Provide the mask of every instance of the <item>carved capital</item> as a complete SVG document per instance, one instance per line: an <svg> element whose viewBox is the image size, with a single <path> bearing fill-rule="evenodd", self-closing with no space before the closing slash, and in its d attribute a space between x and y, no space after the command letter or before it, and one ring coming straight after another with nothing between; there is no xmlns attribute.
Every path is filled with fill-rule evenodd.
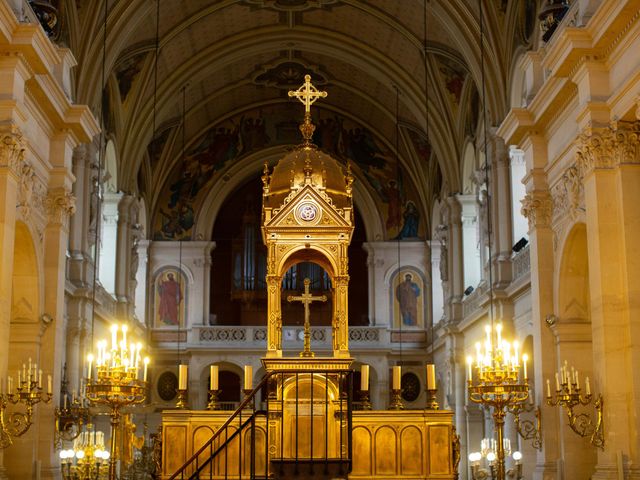
<svg viewBox="0 0 640 480"><path fill-rule="evenodd" d="M61 188L50 190L44 202L44 206L48 217L48 224L60 225L66 228L68 224L69 217L75 213L76 205L76 197L70 192Z"/></svg>
<svg viewBox="0 0 640 480"><path fill-rule="evenodd" d="M586 176L595 169L609 169L625 164L640 164L640 121L636 122L615 122L605 128L589 128L577 137L578 146L576 154L576 164L582 177Z"/></svg>
<svg viewBox="0 0 640 480"><path fill-rule="evenodd" d="M0 168L8 168L10 172L17 177L21 175L22 166L25 160L25 151L26 153L25 143L22 135L16 127L11 127L10 130L0 132Z"/></svg>
<svg viewBox="0 0 640 480"><path fill-rule="evenodd" d="M529 229L531 230L535 227L540 227L549 226L551 221L553 210L553 202L550 194L546 191L535 191L526 194L525 198L521 201L522 205L521 212L528 220L529 224Z"/></svg>

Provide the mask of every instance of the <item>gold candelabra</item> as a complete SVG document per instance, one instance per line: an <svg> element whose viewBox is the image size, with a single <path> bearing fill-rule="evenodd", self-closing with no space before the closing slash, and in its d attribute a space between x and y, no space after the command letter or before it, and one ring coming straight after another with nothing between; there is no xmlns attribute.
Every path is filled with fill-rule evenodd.
<svg viewBox="0 0 640 480"><path fill-rule="evenodd" d="M533 447L538 450L542 450L541 419L541 411L539 406L534 406L532 402L531 403L532 397L530 394L529 399L529 403L518 403L508 408L508 411L514 415L514 420L517 433L521 436L523 440L530 440ZM527 418L523 418L522 414L534 412L534 419Z"/></svg>
<svg viewBox="0 0 640 480"><path fill-rule="evenodd" d="M108 473L107 469L102 467L106 465L110 457L109 452L105 450L104 437L103 432L95 431L92 424L87 424L86 431L80 432L74 441L72 449L65 450L61 450L59 454L61 460L62 474L64 480L102 480L106 478Z"/></svg>
<svg viewBox="0 0 640 480"><path fill-rule="evenodd" d="M24 435L29 429L33 422L33 410L35 405L41 402L48 403L52 400L52 384L51 375L47 375L47 392L42 391L42 370L37 368L37 363L33 364L29 357L28 367L23 363L22 370L18 370L18 381L14 391L13 379L10 375L7 379L6 392L3 388L0 394L0 450L13 445L12 437L18 437ZM10 403L14 405L21 403L25 405L25 412L12 412L6 419L6 410Z"/></svg>
<svg viewBox="0 0 640 480"><path fill-rule="evenodd" d="M593 397L588 376L585 380L585 394L582 396L578 369L571 368L570 372L566 360L559 373L555 373L556 389L554 398L552 395L549 381L547 378L547 392L546 401L548 405L553 406L559 405L566 409L570 428L581 437L589 437L592 445L604 450L603 398L599 394L595 403L597 418L594 424L592 417L586 413L575 413L575 407L581 405L585 406L591 403Z"/></svg>
<svg viewBox="0 0 640 480"><path fill-rule="evenodd" d="M481 452L473 452L469 454L469 462L471 470L472 480L495 480L497 477L497 469L496 465L497 453L497 442L493 439L483 439L481 442ZM523 476L521 460L522 456L521 452L516 451L511 455L511 447L508 439L504 439L503 444L503 450L507 456L512 455L514 462L513 467L505 471L506 478L518 480L522 480ZM481 462L483 458L486 459L489 469L482 468Z"/></svg>
<svg viewBox="0 0 640 480"><path fill-rule="evenodd" d="M77 438L82 432L83 425L90 423L90 417L87 399L82 395L78 398L73 391L71 398L69 402L69 396L68 383L65 363L63 371L60 393L60 406L54 409L55 422L54 439L54 447L59 450L63 448L63 442L70 442Z"/></svg>
<svg viewBox="0 0 640 480"><path fill-rule="evenodd" d="M93 405L107 405L110 410L111 440L111 456L109 462L109 480L115 480L117 465L116 432L120 423L120 411L123 407L140 404L145 401L147 392L147 372L149 361L148 356L141 361L142 344L132 342L127 345L127 325L122 325L122 339L118 341L119 325L111 325L112 341L111 349L107 350L107 340L102 340L97 343L97 358L92 354L88 356L88 375L86 389L86 396ZM95 358L95 377L92 367Z"/></svg>
<svg viewBox="0 0 640 480"><path fill-rule="evenodd" d="M476 343L475 380L473 375L474 367L474 359L470 355L467 359L468 363L468 385L469 397L472 402L493 408L493 415L496 438L495 480L506 480L504 440L504 427L506 410L526 401L529 395L529 388L527 374L527 355L522 355L523 369L522 380L520 374L520 366L519 345L516 341L512 344L502 339L502 325L498 324L494 330L488 324L486 328L486 340L483 347L480 342Z"/></svg>

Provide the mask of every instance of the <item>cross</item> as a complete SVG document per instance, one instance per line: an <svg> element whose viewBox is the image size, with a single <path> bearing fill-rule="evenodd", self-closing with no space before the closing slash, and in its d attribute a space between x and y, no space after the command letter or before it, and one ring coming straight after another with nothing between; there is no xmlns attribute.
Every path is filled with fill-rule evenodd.
<svg viewBox="0 0 640 480"><path fill-rule="evenodd" d="M309 115L311 105L320 98L324 98L328 95L326 91L319 91L316 87L311 84L311 78L308 74L304 76L305 82L299 89L290 91L288 92L288 96L298 98L305 106L305 115Z"/></svg>
<svg viewBox="0 0 640 480"><path fill-rule="evenodd" d="M305 278L303 283L304 285L304 293L298 296L289 295L286 300L289 302L298 301L303 303L305 311L304 324L304 345L303 352L299 353L301 357L313 357L314 355L310 348L310 304L314 301L327 302L327 295L315 296L311 295L310 290L310 278Z"/></svg>

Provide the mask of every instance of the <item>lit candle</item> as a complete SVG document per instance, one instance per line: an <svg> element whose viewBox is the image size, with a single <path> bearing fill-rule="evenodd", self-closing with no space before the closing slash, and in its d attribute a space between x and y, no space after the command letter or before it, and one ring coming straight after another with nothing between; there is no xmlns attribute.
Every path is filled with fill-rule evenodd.
<svg viewBox="0 0 640 480"><path fill-rule="evenodd" d="M575 377L576 389L579 390L580 388L579 378L579 374L577 370L575 372Z"/></svg>
<svg viewBox="0 0 640 480"><path fill-rule="evenodd" d="M149 361L149 359L150 358L146 357L144 359L144 368L143 381L146 382L147 380L147 373Z"/></svg>
<svg viewBox="0 0 640 480"><path fill-rule="evenodd" d="M179 365L179 390L187 390L188 374L188 366L186 365Z"/></svg>
<svg viewBox="0 0 640 480"><path fill-rule="evenodd" d="M219 376L219 367L216 365L211 365L210 368L210 390L218 390L219 388L219 382L218 384Z"/></svg>
<svg viewBox="0 0 640 480"><path fill-rule="evenodd" d="M586 391L586 395L591 395L591 393L589 377L586 377L585 383Z"/></svg>
<svg viewBox="0 0 640 480"><path fill-rule="evenodd" d="M22 373L19 369L18 371L18 388L20 388L22 383Z"/></svg>
<svg viewBox="0 0 640 480"><path fill-rule="evenodd" d="M526 381L528 377L527 372L527 366L528 356L529 355L525 354L521 357L523 358L524 378Z"/></svg>
<svg viewBox="0 0 640 480"><path fill-rule="evenodd" d="M400 390L401 388L401 366L393 366L393 371L392 380L393 390Z"/></svg>
<svg viewBox="0 0 640 480"><path fill-rule="evenodd" d="M51 375L48 375L47 378L47 393L50 394L52 393L52 379Z"/></svg>
<svg viewBox="0 0 640 480"><path fill-rule="evenodd" d="M247 390L252 390L253 380L253 375L252 370L253 372L253 367L249 365L245 365L244 368L244 389Z"/></svg>
<svg viewBox="0 0 640 480"><path fill-rule="evenodd" d="M22 379L22 380L26 382L27 381L26 366L23 362Z"/></svg>
<svg viewBox="0 0 640 480"><path fill-rule="evenodd" d="M436 382L435 365L433 364L428 364L427 367L427 389L430 390L436 390Z"/></svg>
<svg viewBox="0 0 640 480"><path fill-rule="evenodd" d="M361 381L360 390L363 391L368 391L369 387L369 365L362 365L361 368Z"/></svg>
<svg viewBox="0 0 640 480"><path fill-rule="evenodd" d="M559 391L561 390L560 385L559 377L557 372L555 373L556 387L556 391L560 392Z"/></svg>
<svg viewBox="0 0 640 480"><path fill-rule="evenodd" d="M119 325L115 324L111 326L112 342L112 351L118 350L117 349L117 336L118 326Z"/></svg>
<svg viewBox="0 0 640 480"><path fill-rule="evenodd" d="M38 373L38 388L42 389L42 372L41 368Z"/></svg>
<svg viewBox="0 0 640 480"><path fill-rule="evenodd" d="M138 342L136 345L136 352L135 365L136 369L138 369L140 358L140 352L142 347L141 343Z"/></svg>
<svg viewBox="0 0 640 480"><path fill-rule="evenodd" d="M28 363L28 374L26 378L25 376L25 380L26 380L30 383L32 376L32 360L29 356Z"/></svg>
<svg viewBox="0 0 640 480"><path fill-rule="evenodd" d="M88 365L87 378L90 379L92 378L92 367L93 361L94 359L93 354L89 354L87 358L88 360Z"/></svg>
<svg viewBox="0 0 640 480"><path fill-rule="evenodd" d="M546 380L547 390L547 398L551 398L551 394L550 385L549 379Z"/></svg>
<svg viewBox="0 0 640 480"><path fill-rule="evenodd" d="M468 371L468 380L471 381L472 379L472 368L473 358L470 356L467 357Z"/></svg>

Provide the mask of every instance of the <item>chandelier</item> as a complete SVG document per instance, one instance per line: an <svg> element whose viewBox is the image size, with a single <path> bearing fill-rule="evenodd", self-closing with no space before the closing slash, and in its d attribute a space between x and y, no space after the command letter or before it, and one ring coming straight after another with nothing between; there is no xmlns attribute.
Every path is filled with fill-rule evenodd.
<svg viewBox="0 0 640 480"><path fill-rule="evenodd" d="M110 457L110 453L105 449L104 438L104 433L100 431L95 431L92 424L88 424L86 430L79 435L74 441L72 449L65 450L61 450L59 454L62 466L62 475L64 480L99 480L107 478L107 469L102 467L106 465Z"/></svg>
<svg viewBox="0 0 640 480"><path fill-rule="evenodd" d="M506 411L525 402L529 396L529 388L527 370L528 355L524 354L520 356L518 341L511 343L502 338L502 325L498 324L493 330L490 325L485 326L486 338L483 346L480 341L476 343L476 360L471 356L467 357L468 367L468 385L469 397L472 402L493 408L493 415L495 427L495 467L497 480L505 480L505 458L506 454L504 438L504 427ZM522 369L520 362L522 358Z"/></svg>
<svg viewBox="0 0 640 480"><path fill-rule="evenodd" d="M116 476L117 461L116 432L120 423L120 410L126 406L131 406L143 403L146 399L147 377L149 358L141 356L142 344L138 342L127 343L128 325L119 326L114 324L111 328L111 349L107 348L109 343L105 340L100 340L97 344L97 355L90 354L87 358L88 362L88 376L86 384L86 397L94 405L106 405L110 410L111 432L111 455L109 465L109 479L114 480ZM119 340L119 332L123 333ZM92 367L95 359L95 369Z"/></svg>

